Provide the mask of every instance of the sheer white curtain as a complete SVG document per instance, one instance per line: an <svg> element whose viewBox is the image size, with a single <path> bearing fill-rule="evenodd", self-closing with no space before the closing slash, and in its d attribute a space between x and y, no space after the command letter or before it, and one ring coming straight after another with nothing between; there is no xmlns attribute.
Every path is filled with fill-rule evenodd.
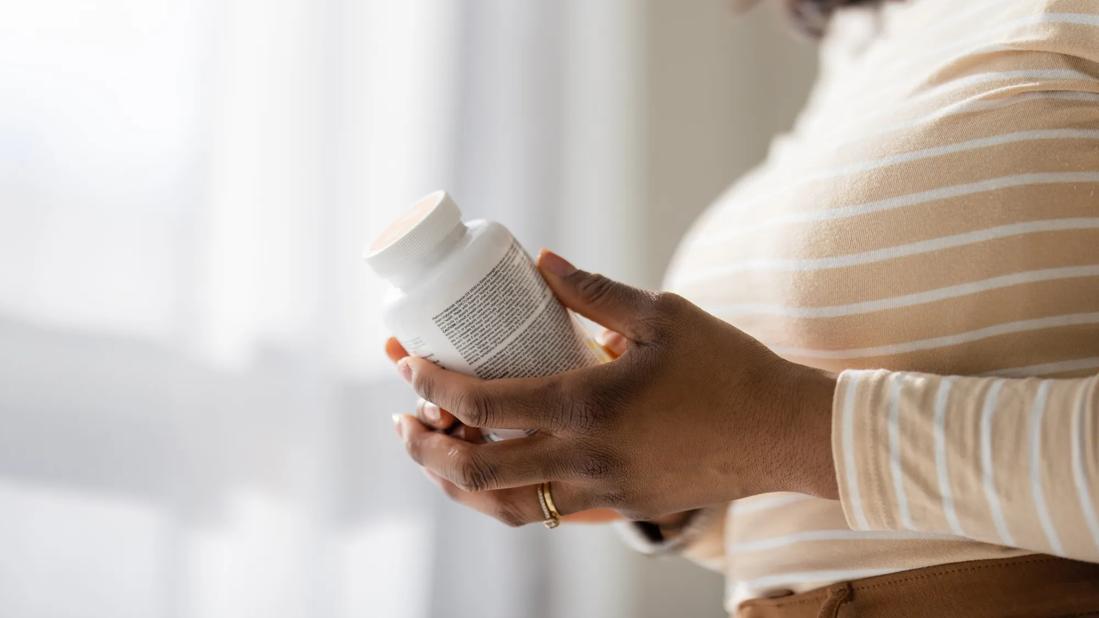
<svg viewBox="0 0 1099 618"><path fill-rule="evenodd" d="M549 244L618 276L637 279L638 120L638 9L625 0L598 3L422 0L42 0L0 3L0 612L14 616L211 617L267 616L631 616L631 560L604 529L569 529L549 539L541 529L510 530L445 503L403 458L388 417L411 402L379 354L378 289L358 258L370 234L423 192L449 187L469 214L505 221L530 248Z"/></svg>
<svg viewBox="0 0 1099 618"><path fill-rule="evenodd" d="M398 211L430 189L449 188L469 215L503 220L529 249L549 245L578 262L630 282L655 286L679 233L709 200L759 155L770 133L786 125L804 93L809 61L769 20L735 24L726 4L567 0L12 0L0 1L0 615L27 617L237 618L242 617L636 617L721 615L719 579L676 561L647 561L628 553L605 528L509 529L443 500L407 460L392 432L389 414L408 408L412 399L380 355L379 287L358 258L362 245Z"/></svg>

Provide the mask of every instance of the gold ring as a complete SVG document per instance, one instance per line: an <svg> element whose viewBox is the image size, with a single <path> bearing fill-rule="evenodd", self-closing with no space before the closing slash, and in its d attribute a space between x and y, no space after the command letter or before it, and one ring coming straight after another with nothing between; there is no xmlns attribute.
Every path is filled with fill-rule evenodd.
<svg viewBox="0 0 1099 618"><path fill-rule="evenodd" d="M543 525L548 529L553 529L560 525L560 515L553 500L549 482L543 482L538 487L538 498L541 509L544 516Z"/></svg>

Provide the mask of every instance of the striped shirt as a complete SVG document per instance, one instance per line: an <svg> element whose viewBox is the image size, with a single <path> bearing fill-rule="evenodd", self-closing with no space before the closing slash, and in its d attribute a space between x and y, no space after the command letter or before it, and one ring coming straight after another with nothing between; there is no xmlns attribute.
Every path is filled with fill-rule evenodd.
<svg viewBox="0 0 1099 618"><path fill-rule="evenodd" d="M839 502L792 494L766 494L723 505L713 524L696 530L684 552L726 573L729 611L746 598L814 588L834 582L957 561L1046 553L1099 563L1099 227L1099 0L911 0L839 11L823 43L821 78L791 133L776 139L765 163L738 183L703 215L681 243L666 285L752 335L789 360L841 373L833 413L833 444L841 495Z"/></svg>

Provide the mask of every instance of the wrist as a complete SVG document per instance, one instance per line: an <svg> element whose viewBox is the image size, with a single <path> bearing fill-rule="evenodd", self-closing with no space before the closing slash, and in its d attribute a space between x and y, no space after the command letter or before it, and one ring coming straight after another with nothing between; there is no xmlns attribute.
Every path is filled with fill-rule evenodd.
<svg viewBox="0 0 1099 618"><path fill-rule="evenodd" d="M798 472L790 477L794 486L791 490L824 498L838 499L839 493L833 457L831 434L833 401L838 378L834 373L795 364L795 373L792 408L794 431L790 441L792 463Z"/></svg>

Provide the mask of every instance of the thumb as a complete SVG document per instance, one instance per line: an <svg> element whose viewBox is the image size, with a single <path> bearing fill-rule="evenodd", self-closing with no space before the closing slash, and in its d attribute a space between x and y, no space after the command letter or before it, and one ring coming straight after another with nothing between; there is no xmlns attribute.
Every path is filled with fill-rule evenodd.
<svg viewBox="0 0 1099 618"><path fill-rule="evenodd" d="M655 295L651 292L632 287L612 280L602 275L580 270L563 258L550 251L544 249L538 254L537 265L548 285L564 305L599 324L618 332L635 341L642 341L646 339L639 315L645 315L654 303Z"/></svg>

